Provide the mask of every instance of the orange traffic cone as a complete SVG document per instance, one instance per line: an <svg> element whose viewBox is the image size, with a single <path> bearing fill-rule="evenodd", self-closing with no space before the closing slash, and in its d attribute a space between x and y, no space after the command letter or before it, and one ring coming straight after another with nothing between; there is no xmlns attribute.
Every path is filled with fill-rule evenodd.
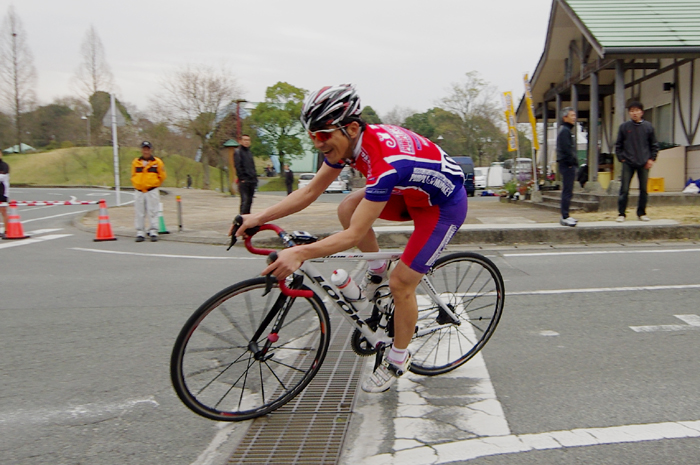
<svg viewBox="0 0 700 465"><path fill-rule="evenodd" d="M24 234L23 229L17 209L16 201L12 200L9 207L8 224L5 225L5 234L4 239L25 239L30 237Z"/></svg>
<svg viewBox="0 0 700 465"><path fill-rule="evenodd" d="M102 198L99 203L99 214L98 223L95 241L112 241L117 239L113 234L107 210L106 201Z"/></svg>

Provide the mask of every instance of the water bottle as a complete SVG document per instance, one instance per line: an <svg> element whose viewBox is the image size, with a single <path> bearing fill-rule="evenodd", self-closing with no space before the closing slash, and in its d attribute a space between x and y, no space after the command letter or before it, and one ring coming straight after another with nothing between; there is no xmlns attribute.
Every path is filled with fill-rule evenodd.
<svg viewBox="0 0 700 465"><path fill-rule="evenodd" d="M357 311L361 311L367 308L369 304L362 290L347 272L341 268L333 272L331 278L332 284L336 286L347 301L351 302Z"/></svg>

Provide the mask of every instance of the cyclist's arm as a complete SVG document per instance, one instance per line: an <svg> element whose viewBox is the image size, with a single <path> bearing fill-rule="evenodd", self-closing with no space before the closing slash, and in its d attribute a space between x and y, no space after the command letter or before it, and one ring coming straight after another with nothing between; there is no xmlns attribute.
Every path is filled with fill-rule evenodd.
<svg viewBox="0 0 700 465"><path fill-rule="evenodd" d="M307 186L293 192L278 203L260 212L248 215L243 215L244 221L242 225L239 229L237 235L242 235L245 230L257 226L285 217L302 210L315 201L328 187L338 176L342 169L334 168L324 163L321 168Z"/></svg>
<svg viewBox="0 0 700 465"><path fill-rule="evenodd" d="M262 273L264 275L272 272L278 279L282 279L297 270L303 261L324 256L343 251L357 244L367 233L384 208L387 202L375 202L363 199L353 214L349 227L345 230L332 235L320 241L311 244L285 249L279 253L277 261L267 267Z"/></svg>

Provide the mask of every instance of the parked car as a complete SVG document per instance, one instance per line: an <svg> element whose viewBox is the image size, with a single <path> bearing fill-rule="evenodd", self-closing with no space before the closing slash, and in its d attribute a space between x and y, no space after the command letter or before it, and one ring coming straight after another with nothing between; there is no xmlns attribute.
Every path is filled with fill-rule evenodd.
<svg viewBox="0 0 700 465"><path fill-rule="evenodd" d="M452 158L455 162L459 164L463 171L465 176L464 185L468 196L475 196L474 171L474 164L470 156L454 156L450 158Z"/></svg>
<svg viewBox="0 0 700 465"><path fill-rule="evenodd" d="M532 178L533 173L532 164L532 160L529 158L517 158L515 162L511 159L505 160L503 166L503 182L506 183L513 179L517 180L519 182L529 182Z"/></svg>
<svg viewBox="0 0 700 465"><path fill-rule="evenodd" d="M476 189L486 189L486 183L489 167L474 167L474 183Z"/></svg>
<svg viewBox="0 0 700 465"><path fill-rule="evenodd" d="M348 183L339 176L328 186L325 192L343 192L348 190ZM306 187L311 181L315 177L315 173L303 173L299 175L298 188Z"/></svg>
<svg viewBox="0 0 700 465"><path fill-rule="evenodd" d="M347 182L340 177L342 176L338 176L328 187L325 192L343 192L349 189L346 187L348 186Z"/></svg>
<svg viewBox="0 0 700 465"><path fill-rule="evenodd" d="M298 182L298 188L306 187L314 177L316 173L303 173L299 175Z"/></svg>

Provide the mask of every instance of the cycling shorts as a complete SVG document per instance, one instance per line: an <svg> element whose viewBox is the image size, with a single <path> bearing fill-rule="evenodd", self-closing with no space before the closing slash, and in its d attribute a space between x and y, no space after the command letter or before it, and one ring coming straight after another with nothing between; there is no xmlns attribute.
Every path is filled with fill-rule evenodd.
<svg viewBox="0 0 700 465"><path fill-rule="evenodd" d="M406 205L403 196L393 194L380 215L381 219L393 221L414 221L414 231L409 240L401 257L402 261L410 268L422 274L426 274L459 228L465 222L467 211L467 196L463 187L460 192L453 195L450 202L446 204L427 207L413 207Z"/></svg>

